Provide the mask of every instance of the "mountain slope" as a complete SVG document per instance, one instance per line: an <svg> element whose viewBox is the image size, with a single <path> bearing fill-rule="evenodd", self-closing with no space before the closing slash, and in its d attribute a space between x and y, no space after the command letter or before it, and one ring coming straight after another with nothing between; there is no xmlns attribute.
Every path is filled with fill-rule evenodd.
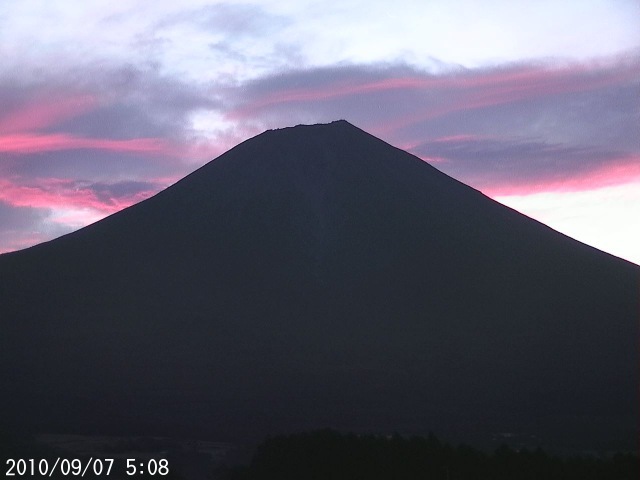
<svg viewBox="0 0 640 480"><path fill-rule="evenodd" d="M536 435L549 445L627 447L636 442L638 350L638 267L575 241L493 201L417 159L342 121L270 131L244 142L156 196L75 233L23 251L0 256L0 371L3 420L39 429L166 431L245 438L271 432L325 426L368 431L436 431L464 438L500 431Z"/></svg>

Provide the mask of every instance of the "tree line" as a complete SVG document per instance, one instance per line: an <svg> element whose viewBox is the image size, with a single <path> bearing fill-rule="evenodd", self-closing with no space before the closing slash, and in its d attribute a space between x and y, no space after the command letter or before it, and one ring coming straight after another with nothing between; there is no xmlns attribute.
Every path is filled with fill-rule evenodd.
<svg viewBox="0 0 640 480"><path fill-rule="evenodd" d="M397 435L389 437L369 435L344 434L331 430L318 431L268 438L257 448L249 466L222 470L217 472L220 477L232 480L408 480L632 480L640 479L638 455L626 453L604 458L590 456L566 458L549 455L542 449L517 451L504 444L491 454L463 445L455 447L441 441L433 435L407 438Z"/></svg>

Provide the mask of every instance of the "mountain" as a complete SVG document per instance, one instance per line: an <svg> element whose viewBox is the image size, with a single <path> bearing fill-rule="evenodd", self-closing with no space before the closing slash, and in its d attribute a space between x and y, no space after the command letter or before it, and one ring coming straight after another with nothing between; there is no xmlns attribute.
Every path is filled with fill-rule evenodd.
<svg viewBox="0 0 640 480"><path fill-rule="evenodd" d="M157 195L79 231L29 249L0 256L0 423L41 431L57 431L197 435L218 439L260 438L265 434L326 427L365 432L436 433L460 440L519 435L551 447L621 449L637 446L639 267L571 239L488 198L418 159L343 121L269 131L247 140Z"/></svg>

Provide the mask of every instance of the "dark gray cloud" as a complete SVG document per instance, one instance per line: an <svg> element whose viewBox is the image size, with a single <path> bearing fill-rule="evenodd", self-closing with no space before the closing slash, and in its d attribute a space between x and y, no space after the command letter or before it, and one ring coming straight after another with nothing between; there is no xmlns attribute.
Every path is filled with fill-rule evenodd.
<svg viewBox="0 0 640 480"><path fill-rule="evenodd" d="M11 232L28 228L37 222L43 219L47 214L45 210L26 207L14 207L0 200L0 224L3 227L0 232L4 232L5 235Z"/></svg>
<svg viewBox="0 0 640 480"><path fill-rule="evenodd" d="M186 126L188 114L197 109L220 109L221 103L208 86L185 82L162 74L153 68L142 69L133 67L109 68L102 65L87 66L81 71L66 72L65 76L43 76L27 85L20 77L0 77L0 123L4 117L19 114L23 108L41 106L46 107L56 103L72 102L76 97L86 102L92 100L88 105L79 104L78 112L69 112L66 118L57 118L48 125L38 128L43 131L61 131L105 138L136 138L143 136L179 137Z"/></svg>
<svg viewBox="0 0 640 480"><path fill-rule="evenodd" d="M190 167L174 159L134 155L120 152L114 152L86 149L88 150L69 150L35 153L27 155L6 155L0 157L0 176L13 176L21 178L49 178L86 179L86 178L106 180L123 178L138 179L179 176L187 172Z"/></svg>
<svg viewBox="0 0 640 480"><path fill-rule="evenodd" d="M83 188L92 192L98 200L108 205L114 203L114 200L125 199L142 195L145 196L150 192L156 192L161 188L157 183L133 181L121 181L112 183L95 182L84 184L84 182L78 182L79 187Z"/></svg>
<svg viewBox="0 0 640 480"><path fill-rule="evenodd" d="M165 76L153 69L142 70L132 67L128 67L105 72L99 71L94 81L83 81L79 88L90 93L100 99L101 104L98 108L55 127L63 131L104 138L126 138L157 137L179 139L183 137L189 114L198 109L217 109L221 107L220 101L202 85L186 83L174 78Z"/></svg>
<svg viewBox="0 0 640 480"><path fill-rule="evenodd" d="M436 157L445 161L435 164L450 174L479 188L494 188L505 182L514 185L566 179L640 159L640 56L607 65L513 65L492 69L468 70L452 67L447 73L433 74L402 65L360 66L338 66L293 72L261 78L246 84L229 109L229 119L252 122L258 117L269 128L313 121L327 121L344 118L398 146L425 157ZM443 142L438 139L462 136L456 141Z"/></svg>
<svg viewBox="0 0 640 480"><path fill-rule="evenodd" d="M17 207L0 201L0 253L26 247L43 241L49 238L49 232L43 231L42 226L49 213L47 209L32 208L26 207ZM54 232L55 237L68 232L63 230Z"/></svg>
<svg viewBox="0 0 640 480"><path fill-rule="evenodd" d="M467 137L455 137L439 139L422 143L411 148L412 153L432 161L439 169L452 176L481 189L489 190L497 186L506 185L513 187L554 182L570 181L577 176L584 176L599 170L608 165L625 163L634 153L617 150L607 150L599 147L571 146L534 141Z"/></svg>

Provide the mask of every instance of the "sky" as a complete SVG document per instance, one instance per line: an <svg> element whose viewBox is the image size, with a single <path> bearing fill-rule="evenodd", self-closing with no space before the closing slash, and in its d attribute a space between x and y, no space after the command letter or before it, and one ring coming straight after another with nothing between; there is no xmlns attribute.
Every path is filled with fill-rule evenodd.
<svg viewBox="0 0 640 480"><path fill-rule="evenodd" d="M242 141L267 129L344 119L423 160L490 197L589 245L640 264L640 0L526 0L340 1L212 1L2 0L0 4L0 252L22 249L81 228L155 194Z"/></svg>

